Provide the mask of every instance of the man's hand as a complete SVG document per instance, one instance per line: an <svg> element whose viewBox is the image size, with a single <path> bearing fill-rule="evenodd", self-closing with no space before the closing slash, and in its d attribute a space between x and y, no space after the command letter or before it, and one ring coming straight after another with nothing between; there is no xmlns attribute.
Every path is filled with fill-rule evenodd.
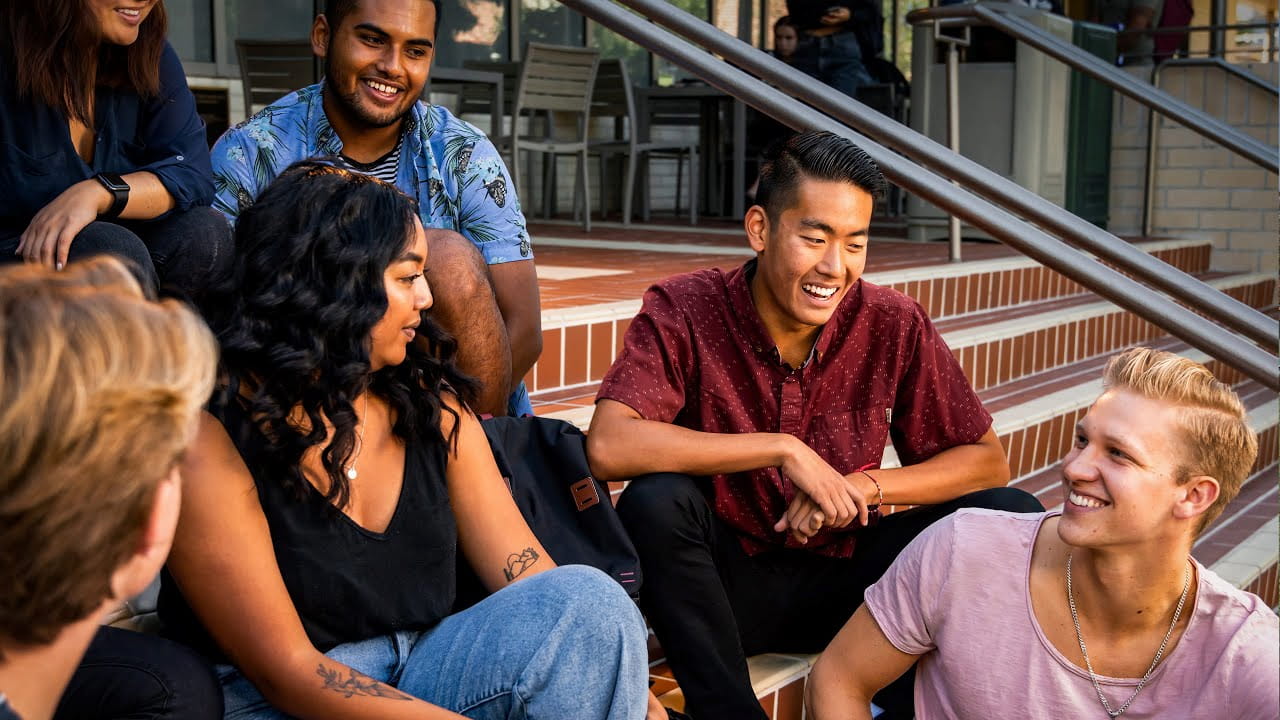
<svg viewBox="0 0 1280 720"><path fill-rule="evenodd" d="M806 513L802 507L806 501L813 503L821 514L818 526L847 527L856 516L864 526L869 518L865 497L856 487L801 441L796 438L780 469L785 479L791 480L800 492L793 500L787 512L774 528L780 532L789 529L803 533L812 525L813 511ZM815 533L815 528L808 535Z"/></svg>
<svg viewBox="0 0 1280 720"><path fill-rule="evenodd" d="M824 25L828 26L846 24L851 18L851 12L848 7L838 6L831 6L819 21Z"/></svg>
<svg viewBox="0 0 1280 720"><path fill-rule="evenodd" d="M808 540L820 531L826 524L826 516L812 499L802 491L798 491L782 517L774 527L775 531L789 531L794 538L801 544L807 544Z"/></svg>
<svg viewBox="0 0 1280 720"><path fill-rule="evenodd" d="M66 264L70 246L76 235L110 206L113 196L96 180L91 178L72 185L36 214L22 235L16 251L26 262L36 263L61 269Z"/></svg>

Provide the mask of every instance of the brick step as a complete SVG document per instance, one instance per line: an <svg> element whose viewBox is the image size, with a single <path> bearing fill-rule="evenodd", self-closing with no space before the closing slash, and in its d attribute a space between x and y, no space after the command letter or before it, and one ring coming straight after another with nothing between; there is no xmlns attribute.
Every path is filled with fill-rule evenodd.
<svg viewBox="0 0 1280 720"><path fill-rule="evenodd" d="M1111 354L1124 347L1151 342L1165 335L1165 330L1092 294L1036 302L1019 308L1000 309L959 318L940 320L936 325L976 390L983 390L1089 357ZM1276 277L1264 274L1237 275L1205 274L1206 283L1256 308L1272 305L1276 287Z"/></svg>
<svg viewBox="0 0 1280 720"><path fill-rule="evenodd" d="M657 278L701 267L732 267L750 256L739 237L714 238L699 235L697 241L662 242L615 239L540 237L538 273L546 297L542 314L543 352L536 366L526 375L525 382L532 392L576 387L599 381L620 348L621 337L640 306L641 293ZM937 256L938 246L890 241L877 247L875 271L865 274L868 280L914 296L937 321L1007 308L1022 315L1033 311L1036 303L1063 297L1097 298L1082 291L1078 285L1024 257L1011 255L1001 246L979 245L990 257L952 264ZM1135 245L1187 272L1200 273L1206 270L1211 246L1196 240L1143 240ZM607 295L618 299L604 303L593 300Z"/></svg>

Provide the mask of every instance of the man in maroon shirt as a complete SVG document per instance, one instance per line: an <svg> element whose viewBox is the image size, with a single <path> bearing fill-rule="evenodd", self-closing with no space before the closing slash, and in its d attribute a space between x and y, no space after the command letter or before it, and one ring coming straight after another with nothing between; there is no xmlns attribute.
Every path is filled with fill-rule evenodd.
<svg viewBox="0 0 1280 720"><path fill-rule="evenodd" d="M921 306L906 296L862 281L873 205L886 183L872 159L849 141L829 133L802 133L773 148L765 159L756 206L747 211L745 228L756 258L729 272L708 269L670 278L652 287L626 334L624 349L602 383L588 440L588 455L597 477L610 480L633 479L618 508L640 553L645 579L641 600L686 698L686 710L697 720L766 718L751 688L745 658L749 653L821 651L862 601L864 591L923 527L963 506L1030 512L1043 509L1030 495L1007 487L1009 468L987 414ZM892 712L912 713L910 675L877 697ZM878 469L889 437L904 467ZM879 517L880 504L927 506Z"/></svg>

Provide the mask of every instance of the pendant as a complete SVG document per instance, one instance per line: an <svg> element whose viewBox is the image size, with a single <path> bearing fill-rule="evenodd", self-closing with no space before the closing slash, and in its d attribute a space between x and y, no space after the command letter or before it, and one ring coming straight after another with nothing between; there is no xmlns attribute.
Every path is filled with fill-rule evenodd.
<svg viewBox="0 0 1280 720"><path fill-rule="evenodd" d="M353 481L357 479L358 475L357 469L353 466L346 469L346 475L348 479Z"/></svg>

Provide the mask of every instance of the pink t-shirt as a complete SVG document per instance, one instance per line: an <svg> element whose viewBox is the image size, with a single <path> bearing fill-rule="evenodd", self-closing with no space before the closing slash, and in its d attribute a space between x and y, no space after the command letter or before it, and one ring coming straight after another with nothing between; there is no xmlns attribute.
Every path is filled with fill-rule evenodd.
<svg viewBox="0 0 1280 720"><path fill-rule="evenodd" d="M1107 718L1087 673L1066 659L1045 637L1032 611L1028 579L1032 549L1043 520L1056 514L1020 514L972 509L962 510L932 525L906 548L882 579L866 591L866 605L890 642L901 651L921 656L917 668L915 703L917 718ZM1123 718L1275 720L1280 717L1280 621L1258 596L1237 589L1197 563L1199 580L1193 612L1180 642L1162 661ZM1098 678L1113 708L1121 705L1132 692L1139 679Z"/></svg>

